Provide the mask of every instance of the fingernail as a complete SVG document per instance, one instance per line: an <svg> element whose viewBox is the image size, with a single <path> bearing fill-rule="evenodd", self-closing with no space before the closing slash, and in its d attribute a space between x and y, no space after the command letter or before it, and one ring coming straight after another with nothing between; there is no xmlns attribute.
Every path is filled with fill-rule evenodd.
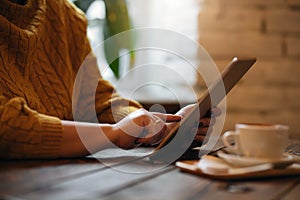
<svg viewBox="0 0 300 200"><path fill-rule="evenodd" d="M198 127L203 127L204 126L203 122L200 122L198 125Z"/></svg>
<svg viewBox="0 0 300 200"><path fill-rule="evenodd" d="M210 111L209 114L210 117L214 117L214 112L212 111Z"/></svg>
<svg viewBox="0 0 300 200"><path fill-rule="evenodd" d="M182 116L178 115L174 115L178 117L178 121L181 121L182 120Z"/></svg>

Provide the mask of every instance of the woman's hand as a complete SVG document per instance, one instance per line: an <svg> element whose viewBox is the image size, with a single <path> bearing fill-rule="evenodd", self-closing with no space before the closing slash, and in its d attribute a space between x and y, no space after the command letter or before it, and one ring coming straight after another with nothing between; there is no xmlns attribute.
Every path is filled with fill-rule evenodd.
<svg viewBox="0 0 300 200"><path fill-rule="evenodd" d="M144 109L140 109L130 114L119 122L115 124L99 124L79 122L67 121L62 120L63 132L63 139L60 157L75 157L88 155L109 147L111 147L111 142L120 147L125 149L132 148L141 143L148 145L153 145L159 143L166 134L184 117L192 110L193 105L188 105L180 110L176 115L149 112ZM195 137L195 141L202 142L207 132L212 130L208 127L214 125L216 117L221 114L220 109L215 108L208 114L199 120L197 134ZM99 134L99 128L101 128L103 134ZM107 138L111 141L109 142L104 138ZM79 133L78 130L82 130Z"/></svg>
<svg viewBox="0 0 300 200"><path fill-rule="evenodd" d="M170 114L164 114L160 113L150 112L144 109L140 109L130 114L119 122L115 124L113 128L113 132L115 135L113 143L122 148L127 149L135 147L141 143L148 145L154 145L159 143L162 139L162 138L177 124L173 122L178 122L188 114L192 109L195 104L191 104L183 108L174 115ZM216 121L216 117L221 114L221 110L218 108L214 108L208 113L203 117L199 119L198 129L194 140L197 142L203 142L205 136L211 132L213 128L208 128L214 125Z"/></svg>
<svg viewBox="0 0 300 200"><path fill-rule="evenodd" d="M166 132L166 122L177 122L181 120L181 116L172 115L168 114L154 113L149 112L144 109L140 109L130 114L116 124L102 124L68 121L62 120L61 122L63 127L61 152L60 153L60 157L76 157L89 155L104 149L113 147L113 144L125 149L132 148L141 143L152 145L160 142Z"/></svg>
<svg viewBox="0 0 300 200"><path fill-rule="evenodd" d="M136 146L141 143L148 145L153 145L159 143L165 134L167 128L166 123L173 122L179 122L182 118L178 115L165 114L159 113L149 112L144 109L140 109L132 113L127 116L119 122L115 124L113 128L113 132L115 135L115 139L114 144L122 148L127 149L132 148Z"/></svg>
<svg viewBox="0 0 300 200"><path fill-rule="evenodd" d="M212 128L208 128L214 125L216 121L216 117L220 115L221 114L221 110L219 108L215 107L216 108L211 109L205 116L199 119L199 123L197 129L198 127L197 133L194 140L197 142L203 142L206 135L211 133L213 129ZM182 117L183 118L190 112L191 112L195 104L191 104L186 106L177 112L176 115L178 115Z"/></svg>

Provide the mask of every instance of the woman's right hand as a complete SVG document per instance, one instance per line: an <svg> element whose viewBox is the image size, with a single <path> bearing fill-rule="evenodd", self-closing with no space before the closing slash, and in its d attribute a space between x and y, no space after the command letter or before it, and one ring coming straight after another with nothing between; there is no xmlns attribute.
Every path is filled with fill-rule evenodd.
<svg viewBox="0 0 300 200"><path fill-rule="evenodd" d="M148 145L153 145L159 143L162 139L166 133L166 127L167 129L166 122L178 122L181 120L181 116L177 115L150 112L144 109L140 109L130 114L120 121L114 125L113 130L115 137L114 144L122 148L127 149L132 148L142 143Z"/></svg>

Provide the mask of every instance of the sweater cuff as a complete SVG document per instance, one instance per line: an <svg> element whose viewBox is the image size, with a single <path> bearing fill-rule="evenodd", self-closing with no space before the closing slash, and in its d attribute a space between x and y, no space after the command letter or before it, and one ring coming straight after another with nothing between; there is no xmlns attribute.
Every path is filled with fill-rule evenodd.
<svg viewBox="0 0 300 200"><path fill-rule="evenodd" d="M117 122L121 120L128 115L133 112L141 108L130 106L126 107L120 107L116 110L114 110L113 115L115 121Z"/></svg>
<svg viewBox="0 0 300 200"><path fill-rule="evenodd" d="M41 136L40 148L33 147L39 150L34 153L37 153L33 157L40 158L55 158L59 157L61 149L62 139L62 129L63 131L61 120L58 118L45 115L41 114L38 114L39 123L39 127L37 129L38 132L40 132ZM34 152L34 149L32 149L32 152Z"/></svg>

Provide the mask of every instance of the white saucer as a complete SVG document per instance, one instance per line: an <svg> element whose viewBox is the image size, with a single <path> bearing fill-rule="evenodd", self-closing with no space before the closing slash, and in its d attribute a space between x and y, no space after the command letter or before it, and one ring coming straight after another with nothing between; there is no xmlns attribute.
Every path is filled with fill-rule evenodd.
<svg viewBox="0 0 300 200"><path fill-rule="evenodd" d="M282 157L282 158L274 160L274 159L261 158L257 158L245 157L240 155L232 154L227 153L223 151L218 151L217 155L221 158L223 159L230 164L236 166L248 166L261 164L266 163L273 163L288 162L293 160L293 156L292 155L284 154Z"/></svg>

